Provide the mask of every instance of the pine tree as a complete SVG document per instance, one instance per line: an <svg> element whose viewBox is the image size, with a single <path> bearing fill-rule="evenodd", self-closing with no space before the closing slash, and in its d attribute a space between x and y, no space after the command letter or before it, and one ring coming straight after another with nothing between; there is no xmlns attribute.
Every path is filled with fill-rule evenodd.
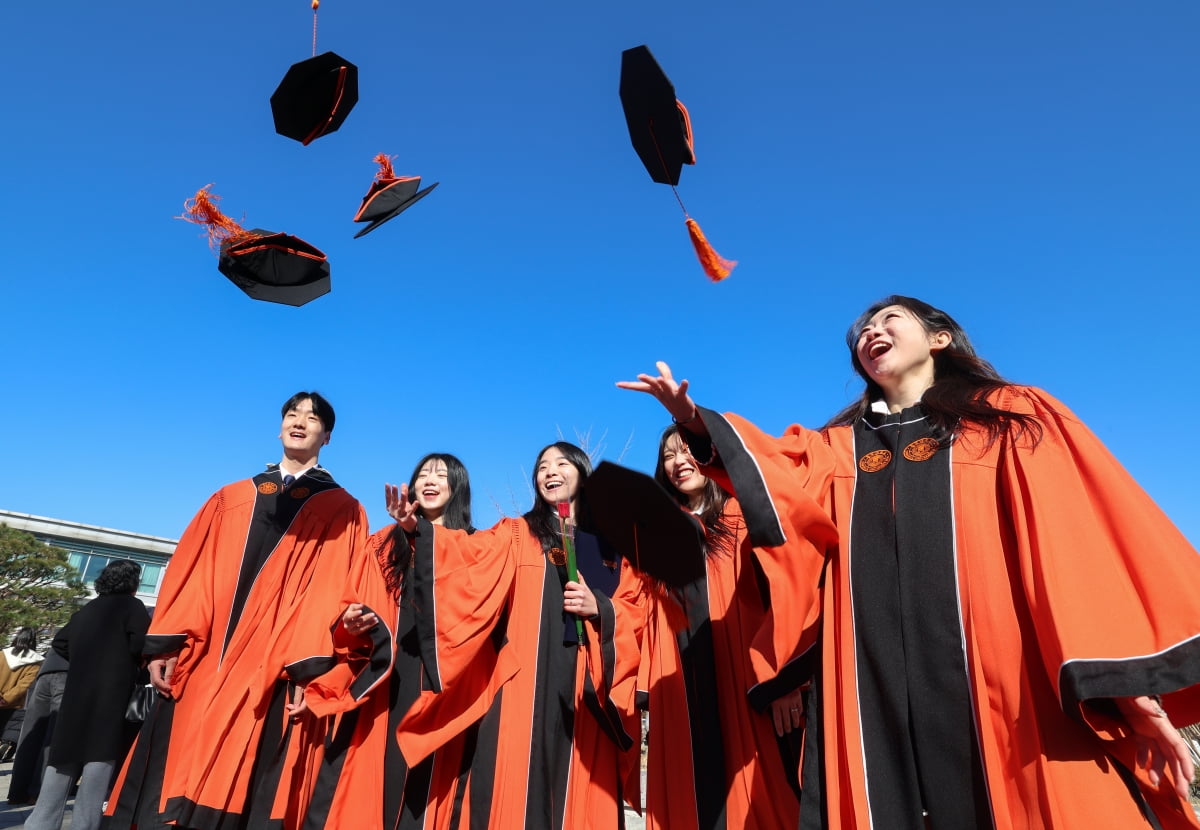
<svg viewBox="0 0 1200 830"><path fill-rule="evenodd" d="M24 625L44 630L63 625L89 595L87 588L69 562L67 551L44 543L31 534L0 524L0 644L7 643L7 634Z"/></svg>

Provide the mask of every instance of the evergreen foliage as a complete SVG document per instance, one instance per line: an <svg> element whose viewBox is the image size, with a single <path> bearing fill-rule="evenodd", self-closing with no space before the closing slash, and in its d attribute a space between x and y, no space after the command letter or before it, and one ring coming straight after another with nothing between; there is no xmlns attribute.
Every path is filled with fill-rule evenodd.
<svg viewBox="0 0 1200 830"><path fill-rule="evenodd" d="M67 551L41 542L32 534L0 524L0 644L7 644L9 634L24 625L44 631L64 624L90 594L76 571L70 566Z"/></svg>

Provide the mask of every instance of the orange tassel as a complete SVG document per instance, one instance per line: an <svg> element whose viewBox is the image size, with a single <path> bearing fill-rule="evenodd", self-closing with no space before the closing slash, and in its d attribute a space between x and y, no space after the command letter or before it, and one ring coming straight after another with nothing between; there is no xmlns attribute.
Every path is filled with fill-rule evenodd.
<svg viewBox="0 0 1200 830"><path fill-rule="evenodd" d="M177 217L193 223L205 225L208 233L210 247L216 248L226 241L237 242L255 235L245 229L236 221L222 213L217 206L220 196L210 195L211 184L200 189L195 196L184 203L184 215Z"/></svg>
<svg viewBox="0 0 1200 830"><path fill-rule="evenodd" d="M686 222L691 240L704 271L712 281L718 282L728 277L737 264L737 261L727 260L721 257L707 240L695 219L688 217Z"/></svg>
<svg viewBox="0 0 1200 830"><path fill-rule="evenodd" d="M380 153L373 160L380 165L380 169L375 176L376 181L385 182L396 179L391 161L391 156Z"/></svg>

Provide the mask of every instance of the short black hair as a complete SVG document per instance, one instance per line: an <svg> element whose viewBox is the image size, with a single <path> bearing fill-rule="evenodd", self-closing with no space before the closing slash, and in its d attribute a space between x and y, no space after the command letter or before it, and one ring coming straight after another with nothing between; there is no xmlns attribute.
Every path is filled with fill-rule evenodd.
<svg viewBox="0 0 1200 830"><path fill-rule="evenodd" d="M96 578L94 585L97 594L101 595L120 594L135 594L140 584L141 574L141 565L131 560L112 560Z"/></svg>
<svg viewBox="0 0 1200 830"><path fill-rule="evenodd" d="M311 401L312 410L320 419L327 433L332 433L336 417L332 405L318 392L301 391L294 394L283 404L281 411L281 417L285 417L289 411L293 409L306 399Z"/></svg>

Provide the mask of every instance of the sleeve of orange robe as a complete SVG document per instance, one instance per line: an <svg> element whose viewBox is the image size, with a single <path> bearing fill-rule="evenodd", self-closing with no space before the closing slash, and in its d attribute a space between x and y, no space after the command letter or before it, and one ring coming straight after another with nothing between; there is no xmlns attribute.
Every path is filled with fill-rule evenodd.
<svg viewBox="0 0 1200 830"><path fill-rule="evenodd" d="M353 603L363 603L365 612L375 613L380 622L366 635L349 634L343 625L340 613L332 622L330 629L337 666L314 680L306 686L306 700L313 713L320 716L346 711L359 705L388 676L395 658L395 632L390 628L396 617L396 601L384 576L398 526L393 524L369 537L363 555L357 556L342 595L342 609Z"/></svg>
<svg viewBox="0 0 1200 830"><path fill-rule="evenodd" d="M1017 387L998 403L1001 407L1034 415L1042 426L1041 442L1031 448L1027 438L1010 443L1003 449L1001 481L1019 558L1023 588L1034 617L1039 649L1049 677L1056 678L1064 710L1083 716L1104 737L1120 737L1124 732L1116 722L1097 715L1105 707L1080 706L1086 700L1176 692L1167 699L1174 722L1186 724L1200 703L1200 555L1103 445L1066 407L1042 391Z"/></svg>
<svg viewBox="0 0 1200 830"><path fill-rule="evenodd" d="M432 688L423 691L401 722L397 737L407 763L412 767L484 715L501 686L518 671L511 649L503 648L505 614L510 603L522 533L528 532L522 520L506 518L491 529L473 534L434 526L421 519L414 542L413 599L421 614L418 622L421 653Z"/></svg>
<svg viewBox="0 0 1200 830"><path fill-rule="evenodd" d="M712 444L688 438L700 462L712 461L703 469L737 498L758 561L770 586L771 604L759 629L753 636L750 657L755 683L748 691L752 705L761 710L778 696L796 686L795 677L806 672L798 663L815 643L820 612L820 580L826 557L837 548L837 532L826 506L834 468L833 456L820 434L794 425L781 438L771 437L740 416L699 409Z"/></svg>
<svg viewBox="0 0 1200 830"><path fill-rule="evenodd" d="M641 752L642 734L641 712L649 708L649 692L655 679L653 634L655 625L661 625L669 636L687 627L687 618L681 606L650 578L625 561L622 566L620 582L611 600L619 619L622 615L634 623L618 640L623 659L633 664L614 685L610 697L619 707L634 745L618 755L623 795L627 803L641 815L642 809ZM676 707L678 713L687 707Z"/></svg>
<svg viewBox="0 0 1200 830"><path fill-rule="evenodd" d="M315 570L302 582L292 582L290 574L281 589L298 597L282 626L278 667L295 683L306 684L334 667L334 646L331 625L344 610L347 587L356 572L368 566L366 549L368 524L365 509L339 489L337 493L315 495L314 500L324 498L341 503L335 508L318 509L322 505L314 504L299 515L288 533L296 535L295 546L313 544L319 546Z"/></svg>
<svg viewBox="0 0 1200 830"><path fill-rule="evenodd" d="M595 590L598 608L598 616L586 622L588 693L594 693L599 711L595 713L604 730L625 754L634 746L640 733L640 716L637 710L637 688L641 653L640 648L646 617L646 608L639 580L626 562L621 569L620 579L613 598Z"/></svg>
<svg viewBox="0 0 1200 830"><path fill-rule="evenodd" d="M226 498L239 495L238 484L233 484L215 493L194 517L182 536L166 570L144 649L147 656L152 657L180 652L172 682L172 695L178 699L185 692L191 669L207 653L212 635L213 604L208 598L214 578L212 569L216 560L214 549L220 534ZM249 487L248 498L253 499L253 488Z"/></svg>

